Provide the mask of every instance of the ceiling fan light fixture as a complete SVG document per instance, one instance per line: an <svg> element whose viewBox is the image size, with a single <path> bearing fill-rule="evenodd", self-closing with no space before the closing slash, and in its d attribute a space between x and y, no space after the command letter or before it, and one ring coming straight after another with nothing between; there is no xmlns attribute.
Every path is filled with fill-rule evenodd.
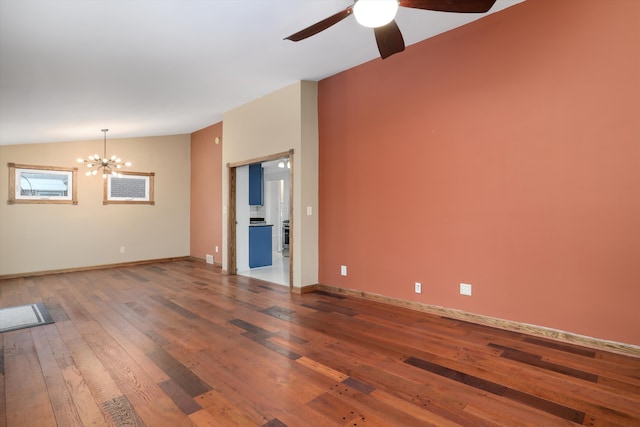
<svg viewBox="0 0 640 427"><path fill-rule="evenodd" d="M398 0L358 0L353 7L353 12L357 22L366 27L375 28L383 26L389 23L395 18L399 5Z"/></svg>

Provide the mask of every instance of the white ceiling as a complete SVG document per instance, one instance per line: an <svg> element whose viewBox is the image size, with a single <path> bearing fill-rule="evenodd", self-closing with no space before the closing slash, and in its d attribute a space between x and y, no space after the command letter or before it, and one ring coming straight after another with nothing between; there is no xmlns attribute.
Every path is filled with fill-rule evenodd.
<svg viewBox="0 0 640 427"><path fill-rule="evenodd" d="M352 16L319 34L296 43L284 38L351 5L350 0L0 0L0 145L102 139L101 128L109 128L109 138L148 136L191 133L222 120L223 113L299 80L319 80L379 57L372 30L360 26ZM408 46L486 15L433 12L400 7L396 20ZM489 13L494 13L523 0L498 0ZM394 56L383 61L393 64Z"/></svg>

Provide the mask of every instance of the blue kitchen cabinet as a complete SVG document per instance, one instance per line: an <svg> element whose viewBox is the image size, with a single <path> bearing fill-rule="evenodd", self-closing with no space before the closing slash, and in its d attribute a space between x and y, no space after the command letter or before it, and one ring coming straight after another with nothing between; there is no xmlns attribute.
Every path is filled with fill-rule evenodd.
<svg viewBox="0 0 640 427"><path fill-rule="evenodd" d="M272 225L255 225L249 227L249 268L268 266L272 266Z"/></svg>
<svg viewBox="0 0 640 427"><path fill-rule="evenodd" d="M259 163L249 165L249 205L255 206L256 205L264 205L264 171L260 163Z"/></svg>

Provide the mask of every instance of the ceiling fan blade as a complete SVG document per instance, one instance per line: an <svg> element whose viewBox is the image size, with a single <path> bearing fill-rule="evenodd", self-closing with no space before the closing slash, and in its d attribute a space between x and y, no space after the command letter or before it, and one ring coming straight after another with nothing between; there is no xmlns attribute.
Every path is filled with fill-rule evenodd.
<svg viewBox="0 0 640 427"><path fill-rule="evenodd" d="M447 12L470 13L483 13L489 11L496 1L497 0L399 0L399 6L411 8Z"/></svg>
<svg viewBox="0 0 640 427"><path fill-rule="evenodd" d="M381 27L374 28L374 31L379 51L382 59L386 58L405 49L405 45L403 37L398 26L394 19L391 22Z"/></svg>
<svg viewBox="0 0 640 427"><path fill-rule="evenodd" d="M297 42L304 39L314 35L322 31L339 22L347 17L352 14L353 5L325 19L302 30L285 38L285 40L289 40Z"/></svg>

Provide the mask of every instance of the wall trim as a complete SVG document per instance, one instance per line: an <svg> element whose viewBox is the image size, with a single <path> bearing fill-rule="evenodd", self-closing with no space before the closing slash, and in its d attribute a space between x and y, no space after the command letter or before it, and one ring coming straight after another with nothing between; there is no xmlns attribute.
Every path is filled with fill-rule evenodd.
<svg viewBox="0 0 640 427"><path fill-rule="evenodd" d="M313 285L308 285L300 287L293 287L292 290L293 293L302 294L310 293L320 289L319 287L320 285L315 284Z"/></svg>
<svg viewBox="0 0 640 427"><path fill-rule="evenodd" d="M175 257L138 261L91 266L83 267L78 267L63 269L51 270L32 272L21 273L5 275L0 275L0 281L4 280L20 278L24 278L47 275L69 273L85 271L96 270L120 267L128 267L154 263L157 263L186 260L193 260L194 258L187 256L180 257Z"/></svg>
<svg viewBox="0 0 640 427"><path fill-rule="evenodd" d="M187 258L191 261L198 262L206 263L206 259L201 258L199 257L189 256L185 258ZM222 269L222 263L217 261L216 262L214 258L214 263L212 264L208 264L211 265L212 267L216 267Z"/></svg>
<svg viewBox="0 0 640 427"><path fill-rule="evenodd" d="M565 343L580 345L594 349L640 358L640 346L595 338L555 329L466 312L461 310L425 304L413 301L405 300L362 291L319 284L318 285L308 286L300 293L311 292L316 289L365 299L424 312L444 317L448 317L473 323L550 339ZM314 289L306 292L306 288Z"/></svg>
<svg viewBox="0 0 640 427"><path fill-rule="evenodd" d="M579 345L591 348L640 358L640 346L590 337L565 331L477 314L466 312L461 310L426 304L382 295L368 292L320 284L299 287L293 287L291 292L299 294L311 293L317 290L326 291L369 300L441 316L497 328L546 338L566 343ZM6 275L0 276L0 281L10 279L95 270L119 267L126 267L157 263L185 260L189 261L206 262L199 258L188 256L149 260L53 270ZM212 267L221 268L221 265L212 264Z"/></svg>

